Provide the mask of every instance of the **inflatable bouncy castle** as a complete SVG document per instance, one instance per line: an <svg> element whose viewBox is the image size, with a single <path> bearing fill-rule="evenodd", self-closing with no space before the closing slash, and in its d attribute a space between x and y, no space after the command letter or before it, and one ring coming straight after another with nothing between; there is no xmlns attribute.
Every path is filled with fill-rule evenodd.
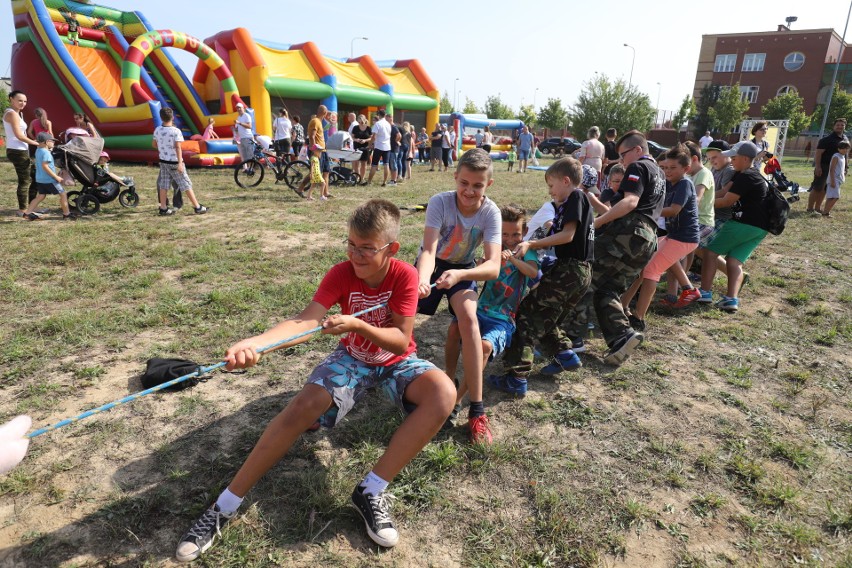
<svg viewBox="0 0 852 568"><path fill-rule="evenodd" d="M29 122L36 107L46 108L58 132L71 124L74 112L86 113L103 138L113 160L155 162L158 156L151 146L152 130L160 124L159 110L166 105L174 110L176 126L184 133L184 158L189 166L231 165L238 157L231 130L236 118L235 105L241 101L250 109L257 134L270 135L273 109L283 105L306 122L320 102L335 112L369 113L379 108L390 109L399 119L422 125L437 122L439 91L417 60L375 61L367 55L345 60L323 56L313 42L285 45L254 40L245 28L225 31L202 41L182 31L154 28L140 12L129 12L71 0L11 0L16 36L11 62L12 88L26 92L29 100L25 118ZM191 81L164 48L183 49L199 59ZM202 133L211 117L220 140L189 140Z"/></svg>

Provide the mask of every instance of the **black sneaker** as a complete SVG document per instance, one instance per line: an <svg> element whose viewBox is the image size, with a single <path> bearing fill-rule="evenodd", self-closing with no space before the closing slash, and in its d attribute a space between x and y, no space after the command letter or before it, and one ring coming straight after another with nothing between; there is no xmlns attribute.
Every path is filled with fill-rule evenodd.
<svg viewBox="0 0 852 568"><path fill-rule="evenodd" d="M616 366L620 366L642 342L644 338L643 334L637 331L631 331L614 343L604 358L604 363Z"/></svg>
<svg viewBox="0 0 852 568"><path fill-rule="evenodd" d="M364 488L358 484L352 494L352 504L358 511L365 523L369 537L380 546L388 548L395 546L398 542L399 536L391 518L389 510L393 496L387 492L383 492L378 495L367 494L363 493Z"/></svg>
<svg viewBox="0 0 852 568"><path fill-rule="evenodd" d="M450 414L441 428L441 431L447 431L453 429L455 426L455 421L460 413L462 408L460 404L456 404Z"/></svg>
<svg viewBox="0 0 852 568"><path fill-rule="evenodd" d="M645 331L646 325L644 320L640 319L632 314L627 317L630 325L634 330L640 332Z"/></svg>
<svg viewBox="0 0 852 568"><path fill-rule="evenodd" d="M42 216L36 213L30 213L26 215L26 218L31 221L41 220Z"/></svg>
<svg viewBox="0 0 852 568"><path fill-rule="evenodd" d="M165 208L167 209L159 209L159 215L162 216L169 216L174 215L175 211L174 210L170 208Z"/></svg>
<svg viewBox="0 0 852 568"><path fill-rule="evenodd" d="M199 518L181 539L176 550L176 559L181 562L192 562L212 546L216 536L221 536L220 531L235 514L228 515L220 511L219 506L214 504Z"/></svg>
<svg viewBox="0 0 852 568"><path fill-rule="evenodd" d="M575 338L570 338L572 343L571 349L576 353L583 353L587 351L586 347L584 343L584 339L580 337Z"/></svg>
<svg viewBox="0 0 852 568"><path fill-rule="evenodd" d="M210 209L202 205L198 205L200 206L196 208L194 208L194 212L197 214L204 214L208 212L209 210Z"/></svg>

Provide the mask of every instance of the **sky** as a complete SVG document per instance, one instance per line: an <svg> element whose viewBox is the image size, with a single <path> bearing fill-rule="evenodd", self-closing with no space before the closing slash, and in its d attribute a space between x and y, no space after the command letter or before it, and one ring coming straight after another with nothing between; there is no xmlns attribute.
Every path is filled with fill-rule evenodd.
<svg viewBox="0 0 852 568"><path fill-rule="evenodd" d="M775 0L745 5L738 15L730 2L659 0L652 4L623 0L578 3L568 0L533 3L522 0L386 2L370 4L329 0L306 2L274 2L270 0L231 1L141 0L105 0L99 3L119 10L140 11L155 28L179 30L202 39L226 29L246 27L255 38L288 44L313 41L326 56L349 57L353 38L368 37L354 41L354 55L368 54L376 60L418 59L436 84L453 100L456 92L460 109L467 97L481 107L488 96L497 95L514 110L522 104L544 105L548 98L560 98L566 107L575 102L584 85L597 72L615 79L631 80L660 110L676 111L685 95L692 94L702 34L773 31L789 16L799 17L792 29L833 28L842 35L850 4L845 0L815 0L806 4L798 0ZM0 14L0 75L9 76L11 49L15 40L9 0ZM196 60L192 55L170 49L187 76L192 77Z"/></svg>

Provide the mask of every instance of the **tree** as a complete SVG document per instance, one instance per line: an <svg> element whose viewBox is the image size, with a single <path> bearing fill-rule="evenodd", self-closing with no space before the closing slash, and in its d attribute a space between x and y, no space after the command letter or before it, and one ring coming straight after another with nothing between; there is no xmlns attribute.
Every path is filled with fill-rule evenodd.
<svg viewBox="0 0 852 568"><path fill-rule="evenodd" d="M0 115L5 114L6 109L9 108L10 104L8 93L4 87L0 87Z"/></svg>
<svg viewBox="0 0 852 568"><path fill-rule="evenodd" d="M749 107L749 102L742 96L739 83L737 83L731 87L722 89L718 99L714 105L709 109L708 114L711 126L719 131L720 135L724 136L731 132L736 125L742 120Z"/></svg>
<svg viewBox="0 0 852 568"><path fill-rule="evenodd" d="M777 96L769 100L762 108L762 114L763 118L774 120L789 120L787 132L788 136L794 137L810 126L812 120L812 116L805 113L804 108L804 99L795 91L791 91Z"/></svg>
<svg viewBox="0 0 852 568"><path fill-rule="evenodd" d="M569 118L572 123L571 130L577 136L584 136L590 127L597 126L603 130L615 127L620 133L634 129L644 132L652 128L656 112L648 95L639 91L635 86L628 85L623 79L611 80L605 75L597 75L585 83L576 103L569 111Z"/></svg>
<svg viewBox="0 0 852 568"><path fill-rule="evenodd" d="M518 115L515 117L520 120L526 125L532 127L538 123L536 114L532 105L522 105L519 110Z"/></svg>
<svg viewBox="0 0 852 568"><path fill-rule="evenodd" d="M569 114L568 110L563 107L561 99L557 98L548 98L546 105L540 109L536 118L537 124L550 130L562 130L568 128Z"/></svg>
<svg viewBox="0 0 852 568"><path fill-rule="evenodd" d="M448 114L454 111L451 99L449 99L447 91L445 90L442 95L440 101L440 114Z"/></svg>
<svg viewBox="0 0 852 568"><path fill-rule="evenodd" d="M848 120L852 119L852 95L850 95L840 88L839 84L835 84L826 124L826 130L831 131L834 122L836 118L844 117ZM821 104L816 107L813 117L812 129L815 131L820 128L824 114L825 105Z"/></svg>
<svg viewBox="0 0 852 568"><path fill-rule="evenodd" d="M696 114L696 107L694 99L690 95L686 95L683 100L678 110L672 119L671 124L672 128L679 132L681 127Z"/></svg>
<svg viewBox="0 0 852 568"><path fill-rule="evenodd" d="M462 112L465 114L478 114L481 112L472 100L466 97L465 105Z"/></svg>
<svg viewBox="0 0 852 568"><path fill-rule="evenodd" d="M487 117L495 119L510 119L514 117L514 113L510 107L502 102L499 96L492 96L487 97L483 110Z"/></svg>
<svg viewBox="0 0 852 568"><path fill-rule="evenodd" d="M711 130L711 123L709 111L715 104L719 97L721 92L721 86L707 83L701 90L696 106L695 116L693 120L693 133L696 139L700 139L706 131Z"/></svg>

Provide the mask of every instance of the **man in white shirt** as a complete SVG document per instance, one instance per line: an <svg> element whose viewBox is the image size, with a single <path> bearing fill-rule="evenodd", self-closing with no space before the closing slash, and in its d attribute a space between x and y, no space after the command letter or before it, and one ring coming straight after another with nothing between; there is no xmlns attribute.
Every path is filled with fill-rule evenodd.
<svg viewBox="0 0 852 568"><path fill-rule="evenodd" d="M710 131L706 131L704 136L700 138L699 143L699 144L702 149L707 148L712 141L713 141L713 137L711 136Z"/></svg>
<svg viewBox="0 0 852 568"><path fill-rule="evenodd" d="M352 134L353 129L357 126L357 117L354 112L350 112L347 116L348 128L348 134Z"/></svg>
<svg viewBox="0 0 852 568"><path fill-rule="evenodd" d="M237 102L236 107L238 116L234 125L236 136L239 140L238 150L242 161L250 160L253 155L254 151L254 144L252 126L252 117L246 111L243 102Z"/></svg>
<svg viewBox="0 0 852 568"><path fill-rule="evenodd" d="M370 173L368 180L362 182L362 185L370 185L376 172L380 161L383 163L383 178L382 187L387 184L389 173L389 165L391 145L391 124L385 119L386 113L384 110L378 110L376 114L377 120L372 129L371 145L373 149Z"/></svg>

